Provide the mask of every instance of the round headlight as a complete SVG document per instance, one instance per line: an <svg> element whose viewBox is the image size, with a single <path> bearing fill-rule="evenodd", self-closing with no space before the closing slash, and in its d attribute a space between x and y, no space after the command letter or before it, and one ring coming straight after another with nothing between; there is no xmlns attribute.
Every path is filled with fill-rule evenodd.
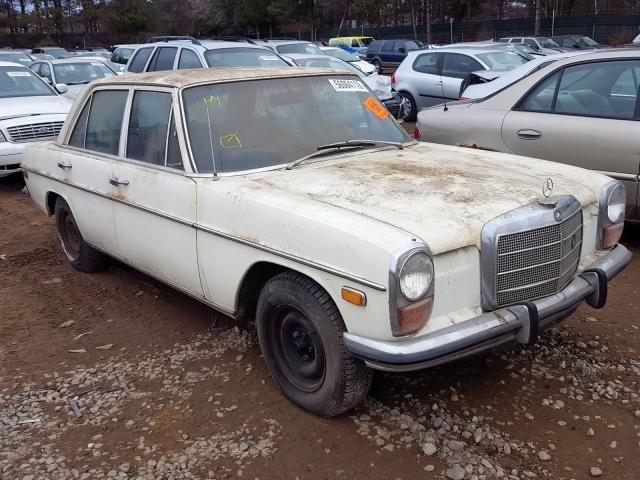
<svg viewBox="0 0 640 480"><path fill-rule="evenodd" d="M409 301L416 301L422 298L428 291L433 279L433 264L429 255L424 252L417 252L408 257L403 264L399 273L399 282L402 295Z"/></svg>
<svg viewBox="0 0 640 480"><path fill-rule="evenodd" d="M617 184L609 193L607 199L607 212L608 220L612 223L619 223L623 221L625 216L626 200L626 194L624 186L621 184Z"/></svg>

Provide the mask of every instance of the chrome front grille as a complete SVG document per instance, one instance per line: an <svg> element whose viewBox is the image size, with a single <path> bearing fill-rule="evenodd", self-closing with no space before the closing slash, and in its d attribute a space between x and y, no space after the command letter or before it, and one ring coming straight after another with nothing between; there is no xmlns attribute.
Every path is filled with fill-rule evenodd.
<svg viewBox="0 0 640 480"><path fill-rule="evenodd" d="M582 213L579 202L574 197L556 197L544 205L533 205L521 208L489 222L483 230L482 255L482 270L483 305L487 310L535 299L554 294L564 288L576 272L580 258L582 242Z"/></svg>
<svg viewBox="0 0 640 480"><path fill-rule="evenodd" d="M6 129L9 136L9 140L15 142L27 142L51 139L56 138L60 132L63 125L63 121L54 121L50 122L45 122L21 125L9 127Z"/></svg>

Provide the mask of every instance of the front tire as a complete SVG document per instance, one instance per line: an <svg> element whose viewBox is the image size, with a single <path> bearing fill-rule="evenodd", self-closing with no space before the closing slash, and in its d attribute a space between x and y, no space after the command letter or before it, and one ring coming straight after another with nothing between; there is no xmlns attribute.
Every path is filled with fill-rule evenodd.
<svg viewBox="0 0 640 480"><path fill-rule="evenodd" d="M373 373L362 361L353 357L347 353L343 343L343 334L346 330L343 320L335 304L326 291L312 280L296 272L288 271L275 276L265 284L259 296L256 319L258 337L268 368L286 397L299 406L318 415L329 417L338 415L358 405L365 397L371 385Z"/></svg>
<svg viewBox="0 0 640 480"><path fill-rule="evenodd" d="M405 108L404 121L409 122L415 122L417 118L417 106L414 98L410 93L405 91L401 91L400 94L401 95L408 100L408 113Z"/></svg>
<svg viewBox="0 0 640 480"><path fill-rule="evenodd" d="M383 72L383 68L381 62L378 60L376 59L372 61L372 64L375 66L377 75L378 74L382 74Z"/></svg>
<svg viewBox="0 0 640 480"><path fill-rule="evenodd" d="M106 256L92 247L84 241L70 208L66 201L60 197L58 197L55 204L55 216L57 229L64 253L72 267L82 272L89 273L101 270L106 267L108 260Z"/></svg>

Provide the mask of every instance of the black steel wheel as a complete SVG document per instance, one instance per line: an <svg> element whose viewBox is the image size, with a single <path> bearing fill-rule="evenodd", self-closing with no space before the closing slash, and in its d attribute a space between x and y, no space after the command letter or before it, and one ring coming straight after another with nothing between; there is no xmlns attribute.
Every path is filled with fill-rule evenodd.
<svg viewBox="0 0 640 480"><path fill-rule="evenodd" d="M338 415L356 406L366 396L371 384L373 373L362 361L353 357L346 352L343 342L343 334L346 330L343 320L334 302L325 290L307 277L291 270L275 276L265 284L259 296L256 317L258 337L268 368L286 397L302 408L323 416L333 416Z"/></svg>
<svg viewBox="0 0 640 480"><path fill-rule="evenodd" d="M83 238L74 216L68 204L62 197L58 197L55 206L55 211L56 225L63 250L69 262L75 269L89 273L103 269L107 263L107 257L86 243Z"/></svg>

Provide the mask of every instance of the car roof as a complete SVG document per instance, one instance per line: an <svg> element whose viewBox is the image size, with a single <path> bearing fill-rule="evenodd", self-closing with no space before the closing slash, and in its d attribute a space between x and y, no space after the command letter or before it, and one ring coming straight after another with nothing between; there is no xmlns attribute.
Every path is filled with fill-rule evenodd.
<svg viewBox="0 0 640 480"><path fill-rule="evenodd" d="M178 88L206 83L252 80L256 79L279 78L324 75L346 75L343 70L324 68L280 67L231 67L229 68L214 68L173 70L124 75L112 77L93 82L97 85L113 84L154 85ZM323 56L319 58L327 58Z"/></svg>
<svg viewBox="0 0 640 480"><path fill-rule="evenodd" d="M14 67L18 66L22 68L27 68L23 65L15 62L1 61L0 62L0 67Z"/></svg>
<svg viewBox="0 0 640 480"><path fill-rule="evenodd" d="M415 56L419 54L428 53L437 53L441 52L448 53L461 53L474 55L478 54L497 53L501 53L505 52L505 48L474 47L468 46L463 46L459 47L448 47L438 48L426 50L416 50L408 53L409 56Z"/></svg>
<svg viewBox="0 0 640 480"><path fill-rule="evenodd" d="M67 58L60 59L40 60L37 62L47 62L51 63L55 65L61 64L76 63L95 63L96 59L92 57L80 56L76 56Z"/></svg>

